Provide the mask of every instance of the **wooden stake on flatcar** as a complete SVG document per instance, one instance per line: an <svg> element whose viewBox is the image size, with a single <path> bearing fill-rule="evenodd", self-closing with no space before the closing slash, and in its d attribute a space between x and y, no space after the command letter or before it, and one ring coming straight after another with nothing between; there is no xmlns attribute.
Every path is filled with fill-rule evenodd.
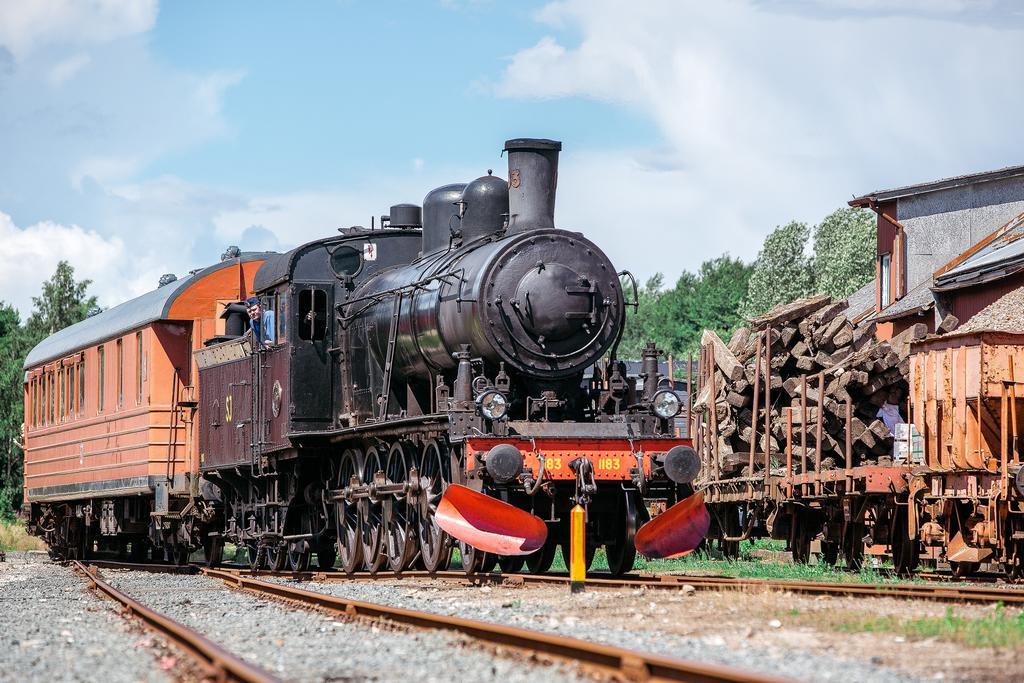
<svg viewBox="0 0 1024 683"><path fill-rule="evenodd" d="M765 355L764 367L765 371L764 426L765 449L764 458L764 472L763 474L765 485L768 483L770 471L771 441L771 409L772 407L770 398L771 376L771 337L772 327L768 326L765 333L765 343L764 347Z"/></svg>
<svg viewBox="0 0 1024 683"><path fill-rule="evenodd" d="M759 416L760 377L763 337L759 334L756 344L756 356L754 374L754 385L750 440L749 448L748 469L748 477L754 477L754 468L756 441L756 435Z"/></svg>

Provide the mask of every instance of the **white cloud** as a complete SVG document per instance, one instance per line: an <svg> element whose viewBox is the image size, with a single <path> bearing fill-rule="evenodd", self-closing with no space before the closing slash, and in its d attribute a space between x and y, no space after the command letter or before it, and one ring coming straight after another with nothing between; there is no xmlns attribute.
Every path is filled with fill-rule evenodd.
<svg viewBox="0 0 1024 683"><path fill-rule="evenodd" d="M105 43L118 38L148 31L154 24L157 13L157 0L10 0L0 3L0 44L20 59L45 46L57 44L64 46L86 46Z"/></svg>
<svg viewBox="0 0 1024 683"><path fill-rule="evenodd" d="M91 61L91 57L85 53L78 53L58 63L51 68L48 75L49 82L54 86L59 86L72 78L83 69L88 66Z"/></svg>
<svg viewBox="0 0 1024 683"><path fill-rule="evenodd" d="M1021 162L1023 150L1016 113L1024 107L1020 68L1024 53L1021 29L915 15L917 11L956 13L962 4L951 0L938 8L909 1L895 6L905 14L875 18L869 12L880 5L869 0L847 0L848 15L800 10L818 2L753 2L684 3L665 0L624 5L610 0L567 0L546 5L536 16L555 33L514 54L496 90L500 96L519 98L583 97L621 105L651 120L663 141L663 148L605 153L600 166L572 161L572 140L567 138L558 205L571 215L587 215L590 223L576 228L593 231L599 244L630 242L635 253L646 243L658 247L639 256L635 267L643 276L660 269L670 277L726 250L748 259L755 257L762 236L775 225L793 218L815 222L856 192ZM574 200L571 188L582 180L591 186ZM558 37L562 30L580 38L574 42Z"/></svg>
<svg viewBox="0 0 1024 683"><path fill-rule="evenodd" d="M110 275L123 271L126 260L125 242L118 238L106 238L94 231L84 229L77 225L66 226L49 221L40 222L23 228L18 227L7 214L0 212L0 242L4 247L0 252L0 298L12 304L26 317L31 309L31 297L39 295L42 282L54 272L59 260L67 260L75 266L77 279L92 279L95 283L89 292L99 294L100 302L107 305L123 300L118 279Z"/></svg>

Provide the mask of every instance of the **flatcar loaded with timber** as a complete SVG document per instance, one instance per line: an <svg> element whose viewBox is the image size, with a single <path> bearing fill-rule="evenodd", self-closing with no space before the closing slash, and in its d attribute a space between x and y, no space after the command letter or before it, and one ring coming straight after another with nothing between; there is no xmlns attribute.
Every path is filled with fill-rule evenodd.
<svg viewBox="0 0 1024 683"><path fill-rule="evenodd" d="M672 423L682 408L678 395L659 381L658 352L652 345L644 352L642 381L631 380L616 355L628 305L621 282L632 282L583 234L555 228L554 207L560 142L520 138L506 142L508 182L489 173L469 183L442 186L428 193L422 205L396 204L374 229L355 227L265 259L250 287L274 320L273 342L262 343L241 331L246 311L241 301L221 306L226 335L204 337L205 347L196 351L195 450L187 476L191 496L177 514L203 533L180 534L185 550L204 544L209 562L218 562L225 542L246 548L253 567L304 569L314 557L321 568L339 563L344 571L447 567L458 542L464 569L547 570L559 545L569 544L569 512L577 503L587 510L587 562L604 545L613 574L630 570L638 550L652 556L679 555L695 548L710 521L700 497L690 494L700 463L688 440L675 437ZM120 526L98 525L90 506L67 502L64 513L79 520L76 534L87 551L98 538L119 539ZM144 521L159 513L158 499L143 495L136 504ZM122 505L118 493L90 497L91 508ZM666 504L667 512L649 521L648 509L655 500ZM40 504L30 497L40 529L48 529Z"/></svg>

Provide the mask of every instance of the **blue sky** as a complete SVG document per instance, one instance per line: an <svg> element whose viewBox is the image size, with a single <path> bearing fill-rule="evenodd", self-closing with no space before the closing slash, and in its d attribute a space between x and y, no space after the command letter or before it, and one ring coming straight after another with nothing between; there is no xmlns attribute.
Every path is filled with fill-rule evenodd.
<svg viewBox="0 0 1024 683"><path fill-rule="evenodd" d="M618 265L644 277L663 271L669 280L724 251L751 261L767 231L790 218L816 222L854 193L1024 162L1018 115L1024 107L1024 16L1018 3L978 0L725 0L721 2L576 0L506 3L484 0L401 2L164 2L149 0L0 0L0 279L0 297L27 311L33 294L61 257L70 260L107 306L153 288L160 273L184 271L216 260L229 243L248 249L284 249L385 212L391 203L418 201L431 187L504 169L500 145L508 137L541 136L564 140L556 222L594 237Z"/></svg>

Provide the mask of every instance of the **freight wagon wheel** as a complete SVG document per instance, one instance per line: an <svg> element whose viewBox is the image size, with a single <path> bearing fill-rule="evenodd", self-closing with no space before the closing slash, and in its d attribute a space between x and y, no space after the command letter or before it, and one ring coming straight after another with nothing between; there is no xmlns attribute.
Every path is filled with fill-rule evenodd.
<svg viewBox="0 0 1024 683"><path fill-rule="evenodd" d="M412 562L416 553L416 539L415 506L411 503L409 494L397 494L385 498L383 508L383 517L385 532L385 551L389 568L396 573L400 572ZM387 479L389 484L409 483L409 471L414 461L412 449L406 443L399 441L392 445L388 452Z"/></svg>
<svg viewBox="0 0 1024 683"><path fill-rule="evenodd" d="M798 510L794 510L790 533L790 549L792 553L794 562L798 564L808 564L810 557L810 548L811 542L814 532L811 527L811 515L802 512Z"/></svg>
<svg viewBox="0 0 1024 683"><path fill-rule="evenodd" d="M892 525L889 535L894 568L899 576L909 576L913 574L919 564L920 554L920 547L917 539L909 537L908 530L908 506L898 505L892 519ZM909 504L915 504L912 500Z"/></svg>
<svg viewBox="0 0 1024 683"><path fill-rule="evenodd" d="M549 532L544 545L538 550L526 556L526 564L528 571L532 574L541 574L549 571L553 562L557 546L549 527Z"/></svg>
<svg viewBox="0 0 1024 683"><path fill-rule="evenodd" d="M866 526L863 521L857 522L851 521L845 525L844 529L843 548L843 554L848 568L854 570L859 571L863 565L864 555L864 538L866 531Z"/></svg>
<svg viewBox="0 0 1024 683"><path fill-rule="evenodd" d="M357 502L338 501L335 505L336 527L338 555L340 555L342 568L349 576L362 567L363 559L363 552L359 506ZM353 476L357 477L357 482L361 484L361 452L350 449L343 452L339 467L338 488L343 489L351 484Z"/></svg>
<svg viewBox="0 0 1024 683"><path fill-rule="evenodd" d="M383 539L384 535L383 518L383 504L374 496L360 500L360 518L363 564L365 569L372 574L376 574L388 559L383 552ZM363 481L368 483L373 482L375 474L383 469L381 454L376 447L370 447L367 451L363 468Z"/></svg>
<svg viewBox="0 0 1024 683"><path fill-rule="evenodd" d="M450 468L450 458L444 442L439 439L434 439L425 446L420 469L420 502L417 520L417 527L421 561L428 572L445 571L450 563L452 543L451 538L436 524L435 517L436 511L447 485L451 481Z"/></svg>

